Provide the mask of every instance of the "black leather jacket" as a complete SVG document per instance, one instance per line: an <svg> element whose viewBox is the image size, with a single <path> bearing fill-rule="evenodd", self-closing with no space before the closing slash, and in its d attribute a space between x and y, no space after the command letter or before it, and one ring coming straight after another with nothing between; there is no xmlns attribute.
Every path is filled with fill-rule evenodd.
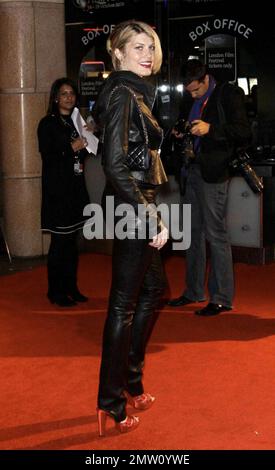
<svg viewBox="0 0 275 470"><path fill-rule="evenodd" d="M108 185L108 194L117 195L122 201L131 204L137 212L138 204L143 204L147 207L150 202L146 197L146 189L150 191L167 180L158 151L162 141L162 131L151 112L154 101L155 93L154 87L144 79L129 71L117 71L110 74L97 100L93 113L96 123L103 129L102 162ZM144 172L130 172L125 163L129 142L140 143L144 142L144 134L136 104L132 95L125 87L118 85L125 85L131 88L136 94L141 111L142 111L148 134L149 146L151 157L151 168ZM157 213L152 209L150 216L157 218ZM161 222L158 218L158 232L161 228ZM118 86L114 93L111 91Z"/></svg>

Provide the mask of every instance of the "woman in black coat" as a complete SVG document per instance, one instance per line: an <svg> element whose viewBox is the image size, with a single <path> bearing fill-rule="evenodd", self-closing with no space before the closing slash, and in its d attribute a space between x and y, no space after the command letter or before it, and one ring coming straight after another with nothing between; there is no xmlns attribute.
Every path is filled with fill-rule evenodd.
<svg viewBox="0 0 275 470"><path fill-rule="evenodd" d="M83 161L87 153L85 148L87 144L86 139L79 136L71 118L71 114L76 104L77 94L77 89L73 81L67 78L60 78L53 83L51 90L47 115L39 122L38 131L39 148L42 159L42 208L41 212L42 230L51 232L51 241L48 256L48 297L51 302L63 307L73 306L78 302L84 302L89 299L80 293L77 284L77 267L78 263L77 232L82 228L85 221L83 214L83 208L90 202L85 185L83 170Z"/></svg>

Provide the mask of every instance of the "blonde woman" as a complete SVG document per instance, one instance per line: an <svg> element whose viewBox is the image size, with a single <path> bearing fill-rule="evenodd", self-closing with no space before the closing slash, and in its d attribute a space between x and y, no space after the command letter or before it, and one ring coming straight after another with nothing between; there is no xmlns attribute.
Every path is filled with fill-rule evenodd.
<svg viewBox="0 0 275 470"><path fill-rule="evenodd" d="M114 70L110 75L97 101L94 114L95 120L103 130L103 166L106 177L104 196L113 196L116 210L120 204L128 204L133 209L129 216L133 223L129 224L126 238L116 233L113 248L112 282L109 300L109 307L103 335L103 344L98 401L98 412L99 434L104 436L106 417L112 417L119 432L126 432L135 429L139 423L139 419L126 413L126 402L135 409L142 410L148 409L155 402L155 397L144 391L142 379L146 345L154 322L154 311L164 287L164 278L159 251L167 241L168 232L160 219L154 206L156 188L167 181L158 152L162 141L162 131L151 112L155 96L155 89L145 78L159 71L162 60L162 54L159 38L150 26L142 22L130 20L116 26L107 43L108 50L111 55ZM148 167L133 170L127 158L135 146L142 148L145 142L149 149L148 154L149 160ZM145 236L140 237L139 227L142 222L136 214L148 212L146 227L151 227ZM121 217L116 217L115 222L121 221Z"/></svg>

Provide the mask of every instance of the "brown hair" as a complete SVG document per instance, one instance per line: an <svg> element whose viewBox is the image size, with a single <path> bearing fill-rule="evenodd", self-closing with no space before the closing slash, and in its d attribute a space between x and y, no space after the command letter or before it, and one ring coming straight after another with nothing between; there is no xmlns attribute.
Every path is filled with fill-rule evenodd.
<svg viewBox="0 0 275 470"><path fill-rule="evenodd" d="M187 86L194 81L202 82L207 74L208 73L206 65L202 63L199 59L189 59L185 65L182 70L183 80L183 84L185 87Z"/></svg>
<svg viewBox="0 0 275 470"><path fill-rule="evenodd" d="M155 51L155 59L153 69L152 71L154 75L159 71L162 63L162 51L160 42L159 38L157 34L151 26L146 23L139 21L132 20L128 20L123 22L116 25L114 29L110 35L107 42L107 50L111 56L114 69L119 71L120 67L120 62L115 54L115 50L118 49L122 51L124 50L126 44L130 41L133 36L137 34L144 33L148 35L154 41Z"/></svg>

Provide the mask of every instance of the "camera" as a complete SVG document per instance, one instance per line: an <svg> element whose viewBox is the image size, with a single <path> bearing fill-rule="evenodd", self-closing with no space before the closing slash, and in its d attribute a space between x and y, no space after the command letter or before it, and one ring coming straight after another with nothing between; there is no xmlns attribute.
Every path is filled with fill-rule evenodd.
<svg viewBox="0 0 275 470"><path fill-rule="evenodd" d="M191 159L195 158L195 155L193 145L193 136L191 132L192 124L188 121L183 119L179 119L181 120L178 120L174 127L174 130L178 133L182 134L182 138L176 138L177 140L177 144L179 148L180 152L184 158L184 162L185 166L189 165Z"/></svg>
<svg viewBox="0 0 275 470"><path fill-rule="evenodd" d="M184 119L179 119L176 123L174 127L174 129L175 131L184 135L190 133L191 127L192 129L192 124L188 121Z"/></svg>
<svg viewBox="0 0 275 470"><path fill-rule="evenodd" d="M244 149L237 149L235 158L230 162L230 166L235 170L239 172L244 178L253 192L257 194L263 192L263 183L249 163L250 157Z"/></svg>

